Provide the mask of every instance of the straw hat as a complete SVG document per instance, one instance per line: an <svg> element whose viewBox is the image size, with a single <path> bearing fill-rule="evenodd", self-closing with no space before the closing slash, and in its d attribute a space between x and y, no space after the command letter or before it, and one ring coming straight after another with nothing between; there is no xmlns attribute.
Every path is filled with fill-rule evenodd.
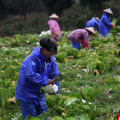
<svg viewBox="0 0 120 120"><path fill-rule="evenodd" d="M95 32L93 27L86 27L88 28L84 28L93 34L94 36L95 34Z"/></svg>
<svg viewBox="0 0 120 120"><path fill-rule="evenodd" d="M99 21L99 18L97 17L93 17L98 21Z"/></svg>
<svg viewBox="0 0 120 120"><path fill-rule="evenodd" d="M49 18L59 18L56 14L52 14Z"/></svg>
<svg viewBox="0 0 120 120"><path fill-rule="evenodd" d="M103 10L103 12L113 15L113 13L110 8Z"/></svg>

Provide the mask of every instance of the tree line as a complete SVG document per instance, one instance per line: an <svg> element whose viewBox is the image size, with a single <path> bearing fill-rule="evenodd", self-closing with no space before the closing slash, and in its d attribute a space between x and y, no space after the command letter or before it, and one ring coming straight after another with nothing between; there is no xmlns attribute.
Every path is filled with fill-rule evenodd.
<svg viewBox="0 0 120 120"><path fill-rule="evenodd" d="M40 12L47 11L49 15L53 13L55 13L59 15L66 9L71 7L74 3L75 5L75 0L33 0L35 1L31 0L0 0L0 20L7 18L7 15L10 14L19 14L24 16L24 19L26 19L25 15L28 13L35 12ZM88 4L92 10L94 10L100 8L101 4L106 1L110 1L108 0L79 0L79 4L83 6L84 7L86 7Z"/></svg>

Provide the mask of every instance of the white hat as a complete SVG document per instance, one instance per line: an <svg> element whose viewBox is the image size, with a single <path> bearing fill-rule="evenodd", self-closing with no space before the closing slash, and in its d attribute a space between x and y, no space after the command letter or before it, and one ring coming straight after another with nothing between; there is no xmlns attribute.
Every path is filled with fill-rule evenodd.
<svg viewBox="0 0 120 120"><path fill-rule="evenodd" d="M88 28L84 28L93 34L94 36L95 34L95 32L93 27L86 27Z"/></svg>
<svg viewBox="0 0 120 120"><path fill-rule="evenodd" d="M59 18L56 14L52 14L49 18Z"/></svg>
<svg viewBox="0 0 120 120"><path fill-rule="evenodd" d="M93 17L98 21L99 21L99 18L97 17Z"/></svg>
<svg viewBox="0 0 120 120"><path fill-rule="evenodd" d="M113 15L113 13L110 8L103 10L103 12Z"/></svg>

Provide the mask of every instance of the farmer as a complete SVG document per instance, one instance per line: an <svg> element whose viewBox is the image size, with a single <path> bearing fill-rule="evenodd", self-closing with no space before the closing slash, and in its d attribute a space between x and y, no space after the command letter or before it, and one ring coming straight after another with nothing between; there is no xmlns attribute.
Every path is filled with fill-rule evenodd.
<svg viewBox="0 0 120 120"><path fill-rule="evenodd" d="M97 27L97 31L99 31L99 18L97 17L91 17L93 18L86 23L86 27L93 27L95 31L95 27Z"/></svg>
<svg viewBox="0 0 120 120"><path fill-rule="evenodd" d="M61 31L59 25L56 20L58 18L59 18L56 14L52 14L49 18L50 18L52 19L48 21L49 28L51 33L51 35L54 40L54 42L59 42L59 36L62 36Z"/></svg>
<svg viewBox="0 0 120 120"><path fill-rule="evenodd" d="M40 41L40 47L35 47L31 54L27 57L24 60L21 66L19 74L19 77L15 92L16 99L19 99L20 103L21 110L22 112L23 120L25 120L26 116L29 115L35 117L39 115L44 111L47 112L47 107L45 101L45 93L41 92L40 91L41 86L45 86L53 83L52 79L59 73L58 70L57 65L55 62L53 54L56 54L57 52L57 46L55 42L47 38L42 38ZM59 83L56 84L59 86ZM57 93L52 93L55 94Z"/></svg>
<svg viewBox="0 0 120 120"><path fill-rule="evenodd" d="M99 22L99 30L100 38L105 37L110 37L109 32L109 30L114 28L114 26L111 22L110 24L110 17L108 16L113 15L113 13L110 8L103 10L103 12L104 12Z"/></svg>
<svg viewBox="0 0 120 120"><path fill-rule="evenodd" d="M82 29L78 29L71 32L68 36L68 37L71 41L73 48L77 48L76 49L80 50L81 48L80 44L82 44L83 47L86 48L90 49L89 43L88 38L89 40L89 35L95 35L95 32L93 27L87 27L89 28Z"/></svg>

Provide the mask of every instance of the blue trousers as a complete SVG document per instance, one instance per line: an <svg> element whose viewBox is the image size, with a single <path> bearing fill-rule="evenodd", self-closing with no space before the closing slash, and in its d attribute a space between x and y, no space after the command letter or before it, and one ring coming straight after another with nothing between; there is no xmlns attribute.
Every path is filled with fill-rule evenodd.
<svg viewBox="0 0 120 120"><path fill-rule="evenodd" d="M35 117L41 114L45 111L45 112L49 112L47 111L47 107L45 101L45 94L40 94L39 98L37 100L33 101L32 100L29 102L25 102L21 100L19 100L20 102L21 111L22 111L23 120L26 120L24 119L28 116L26 115L30 115L34 117ZM59 82L58 82L55 84L59 86ZM58 86L58 90L57 95L59 92L59 88ZM47 120L47 118L45 119Z"/></svg>
<svg viewBox="0 0 120 120"><path fill-rule="evenodd" d="M100 38L105 37L111 38L110 37L109 33L105 33L107 34L99 34L100 36Z"/></svg>
<svg viewBox="0 0 120 120"><path fill-rule="evenodd" d="M35 101L25 102L21 100L19 100L20 102L21 111L22 111L23 120L26 120L24 119L28 116L26 115L32 115L30 116L36 117L41 114L45 111L45 112L49 112L47 111L47 107L45 101L45 97L42 95L41 94L39 99L38 97L38 100ZM45 119L47 120L47 118Z"/></svg>
<svg viewBox="0 0 120 120"><path fill-rule="evenodd" d="M75 42L74 41L70 39L72 44L72 47L77 49L80 50L81 50L81 47L79 43Z"/></svg>

